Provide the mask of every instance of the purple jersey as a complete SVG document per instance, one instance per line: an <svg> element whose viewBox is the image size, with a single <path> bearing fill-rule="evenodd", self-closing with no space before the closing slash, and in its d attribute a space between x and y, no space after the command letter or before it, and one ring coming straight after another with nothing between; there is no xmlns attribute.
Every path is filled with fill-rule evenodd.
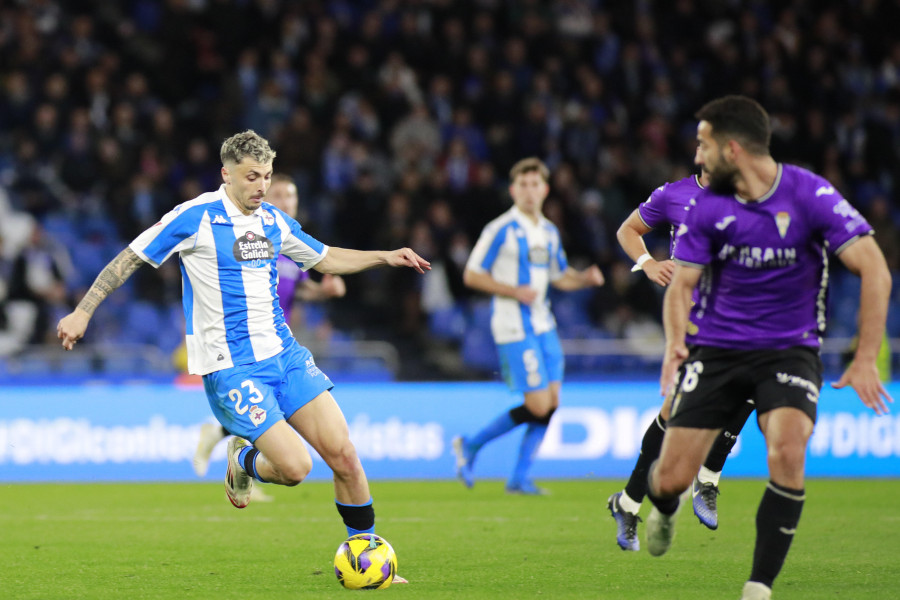
<svg viewBox="0 0 900 600"><path fill-rule="evenodd" d="M290 317L294 298L297 286L304 280L309 278L309 273L303 270L291 259L283 255L279 255L276 264L278 275L278 281L277 292L279 300L279 304L284 314L285 322L290 323Z"/></svg>
<svg viewBox="0 0 900 600"><path fill-rule="evenodd" d="M828 254L837 254L860 237L874 233L867 221L823 178L797 166L779 164L777 177L771 190L758 201L743 201L734 196L721 196L704 189L697 197L697 208L690 211L676 234L675 259L678 264L705 269L698 285L699 298L691 313L691 321L698 327L688 332L687 343L735 349L781 349L797 346L819 347L826 320Z"/></svg>
<svg viewBox="0 0 900 600"><path fill-rule="evenodd" d="M695 202L695 197L704 189L696 174L677 181L664 184L653 191L645 202L641 203L638 208L638 213L644 224L653 229L663 226L669 226L671 231L670 255L674 255L675 232L678 226L684 222L687 213Z"/></svg>

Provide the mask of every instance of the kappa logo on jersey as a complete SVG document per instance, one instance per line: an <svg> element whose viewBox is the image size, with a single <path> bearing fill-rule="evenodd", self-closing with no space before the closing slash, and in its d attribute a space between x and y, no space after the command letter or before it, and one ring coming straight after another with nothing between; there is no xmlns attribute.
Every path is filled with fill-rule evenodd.
<svg viewBox="0 0 900 600"><path fill-rule="evenodd" d="M822 186L817 189L814 196L819 197L825 195L831 195L835 193L835 188L832 186Z"/></svg>
<svg viewBox="0 0 900 600"><path fill-rule="evenodd" d="M249 410L249 418L256 428L263 423L266 419L266 411L258 406L256 405L252 405Z"/></svg>
<svg viewBox="0 0 900 600"><path fill-rule="evenodd" d="M730 215L725 217L720 221L715 224L715 228L723 232L730 224L736 220L736 216Z"/></svg>
<svg viewBox="0 0 900 600"><path fill-rule="evenodd" d="M247 266L256 267L262 267L265 262L272 260L275 256L274 247L271 241L264 236L259 235L251 231L247 231L245 234L236 240L233 246L233 254L235 259L239 262L249 262L254 263Z"/></svg>
<svg viewBox="0 0 900 600"><path fill-rule="evenodd" d="M784 211L779 211L775 216L776 225L780 236L783 240L785 238L790 224L791 220L790 214Z"/></svg>
<svg viewBox="0 0 900 600"><path fill-rule="evenodd" d="M546 247L538 246L529 248L529 260L534 265L548 265L550 261L550 255L548 250Z"/></svg>
<svg viewBox="0 0 900 600"><path fill-rule="evenodd" d="M212 220L212 224L220 224L229 225L230 223L221 215L216 215L214 219Z"/></svg>

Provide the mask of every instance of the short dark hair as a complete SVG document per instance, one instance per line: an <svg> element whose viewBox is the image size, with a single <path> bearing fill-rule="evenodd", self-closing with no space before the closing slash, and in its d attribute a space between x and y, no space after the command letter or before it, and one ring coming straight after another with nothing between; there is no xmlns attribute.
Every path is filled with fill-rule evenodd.
<svg viewBox="0 0 900 600"><path fill-rule="evenodd" d="M748 97L736 95L729 95L710 101L694 114L698 121L707 121L711 125L713 138L720 142L728 138L732 138L738 141L748 152L758 155L768 154L771 135L771 128L768 113L758 102Z"/></svg>
<svg viewBox="0 0 900 600"><path fill-rule="evenodd" d="M549 183L549 178L550 174L549 169L543 161L536 157L530 157L521 160L514 164L510 171L510 181L514 181L517 176L531 172L537 172L543 179L545 183Z"/></svg>

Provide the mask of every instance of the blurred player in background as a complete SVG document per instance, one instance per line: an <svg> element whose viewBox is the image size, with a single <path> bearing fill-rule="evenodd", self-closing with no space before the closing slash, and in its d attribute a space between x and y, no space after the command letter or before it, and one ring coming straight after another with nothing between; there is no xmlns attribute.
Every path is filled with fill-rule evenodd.
<svg viewBox="0 0 900 600"><path fill-rule="evenodd" d="M695 198L708 184L708 174L702 169L700 175L694 175L659 187L624 221L617 233L619 243L635 264L633 271L642 270L649 280L665 287L670 283L675 266L671 259L656 261L648 251L643 237L655 228L665 226L670 228L670 257L674 249L676 231L695 202ZM658 458L671 408L672 395L666 397L659 414L644 434L640 453L628 482L623 490L612 495L608 500L608 507L617 525L616 541L623 550L638 551L640 547L637 529L641 504L647 492L649 466ZM692 501L694 512L702 524L714 531L718 526L717 497L719 493L718 483L725 462L753 408L752 402L748 402L717 439L692 485Z"/></svg>
<svg viewBox="0 0 900 600"><path fill-rule="evenodd" d="M676 267L663 304L666 345L660 382L664 394L675 385L675 395L660 457L651 465L649 497L654 506L647 520L647 550L656 557L665 553L672 543L680 494L687 489L717 437L751 397L755 402L759 427L765 437L770 478L756 514L756 539L751 572L742 592L743 600L766 600L783 565L799 522L805 498L804 479L806 449L815 424L823 368L819 352L825 326L829 255L837 255L850 271L861 276L859 342L854 359L834 387L853 386L865 405L882 415L891 399L880 380L876 360L884 332L892 278L869 224L827 180L800 167L776 162L769 152L771 129L768 114L757 102L742 96L729 96L707 103L697 114L697 164L708 171L709 187L697 196L698 210L689 211L677 234L674 254ZM691 307L693 289L699 288L699 300ZM681 378L676 385L675 376L681 367Z"/></svg>
<svg viewBox="0 0 900 600"><path fill-rule="evenodd" d="M216 418L234 436L228 444L225 490L231 503L241 509L249 504L253 480L292 486L301 483L312 469L312 460L303 440L310 444L333 471L336 506L349 534L374 531L375 515L367 479L349 435L347 423L330 391L334 385L316 365L311 353L295 341L277 301L277 257L284 253L305 270L313 268L322 273L347 274L381 266L410 267L421 273L431 265L407 247L392 251L360 251L326 246L306 233L292 217L264 201L271 179L275 154L266 140L249 130L226 139L221 148L223 186L177 206L139 236L103 269L75 310L60 320L56 330L64 348L69 351L81 339L97 306L146 262L156 267L177 251L182 271L189 372L202 375L209 404Z"/></svg>
<svg viewBox="0 0 900 600"><path fill-rule="evenodd" d="M558 406L564 367L564 358L547 294L549 284L560 290L576 290L604 284L604 277L595 264L580 272L569 267L557 228L542 213L542 206L549 192L549 169L538 158L525 158L511 168L509 189L514 205L508 211L486 225L474 247L463 274L466 286L493 295L491 329L498 350L503 376L512 391L524 394L524 403L504 412L475 435L455 438L453 444L459 477L468 488L474 484L473 465L478 452L485 444L522 424L527 424L514 470L506 485L506 492L533 495L545 493L527 476L534 456L544 436L553 413Z"/></svg>
<svg viewBox="0 0 900 600"><path fill-rule="evenodd" d="M308 272L301 269L293 260L282 254L277 259L278 284L277 289L280 306L286 323L290 326L292 322L293 307L297 299L305 301L322 301L331 298L343 297L346 293L346 285L339 275L323 274L321 282L312 281ZM292 179L286 175L277 173L272 176L270 186L265 196L266 201L293 218L297 218L299 200L296 185ZM201 477L206 476L211 455L216 445L230 435L221 424L205 423L200 427L200 436L192 463L195 473ZM271 497L262 492L261 488L254 486L252 492L252 501L270 501Z"/></svg>

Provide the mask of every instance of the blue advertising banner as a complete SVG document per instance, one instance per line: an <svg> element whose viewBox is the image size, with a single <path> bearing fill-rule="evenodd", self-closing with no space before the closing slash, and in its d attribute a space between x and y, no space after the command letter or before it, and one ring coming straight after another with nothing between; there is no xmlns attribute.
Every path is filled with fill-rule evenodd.
<svg viewBox="0 0 900 600"><path fill-rule="evenodd" d="M156 385L6 387L0 401L0 481L166 481L195 479L191 464L201 423L213 421L202 388ZM370 479L445 479L454 477L454 462L449 443L455 434L472 434L501 412L521 402L500 383L377 383L339 384L333 392L347 417L352 437ZM562 406L555 414L534 468L535 478L626 478L630 473L647 425L656 415L661 402L655 382L571 383L564 384ZM900 415L877 416L861 404L852 390L835 391L826 385L820 398L818 423L808 451L807 471L810 476L848 477L861 476L892 477L900 475ZM724 470L727 476L766 476L765 447L752 416ZM511 470L522 431L515 431L485 447L476 461L476 477L505 479ZM206 480L219 480L225 471L224 442L216 448ZM330 470L316 455L312 479L330 479ZM894 398L900 398L900 383L888 387Z"/></svg>

